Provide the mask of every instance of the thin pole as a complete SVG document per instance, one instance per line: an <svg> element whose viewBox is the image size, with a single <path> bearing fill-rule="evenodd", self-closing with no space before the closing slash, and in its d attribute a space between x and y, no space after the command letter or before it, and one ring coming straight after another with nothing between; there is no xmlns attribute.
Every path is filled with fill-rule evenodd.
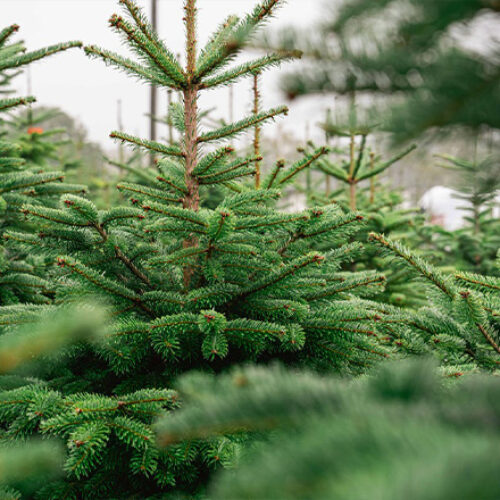
<svg viewBox="0 0 500 500"><path fill-rule="evenodd" d="M234 86L230 84L229 89L229 123L233 123L234 121Z"/></svg>
<svg viewBox="0 0 500 500"><path fill-rule="evenodd" d="M122 131L124 127L123 128L122 111L122 103L121 99L118 99L117 104L117 120L118 130ZM119 142L118 146L118 150L119 162L123 164L124 158L124 149L123 142L121 141L117 141Z"/></svg>
<svg viewBox="0 0 500 500"><path fill-rule="evenodd" d="M155 85L151 85L150 92L150 138L152 141L156 141L157 134L156 127L156 122L155 120L157 108L157 88ZM151 0L151 20L153 29L157 32L158 22L158 5L157 0Z"/></svg>
<svg viewBox="0 0 500 500"><path fill-rule="evenodd" d="M330 144L330 135L328 131L328 126L330 122L331 113L331 109L327 109L326 113L325 126L325 142L327 146ZM330 176L329 174L325 174L326 184L326 191L325 193L328 198L330 196L331 188L331 181Z"/></svg>
<svg viewBox="0 0 500 500"><path fill-rule="evenodd" d="M311 173L311 169L307 167L306 174L306 185L307 195L310 196L311 194L312 182ZM306 123L306 127L305 134L306 144L309 142L310 138L310 124L308 120Z"/></svg>
<svg viewBox="0 0 500 500"><path fill-rule="evenodd" d="M354 178L355 160L355 135L351 133L350 142L350 167L349 171L350 193L350 206L351 210L356 211L356 182Z"/></svg>
<svg viewBox="0 0 500 500"><path fill-rule="evenodd" d="M370 180L370 204L374 204L375 194L375 188L376 176L372 176ZM375 166L375 154L372 150L372 152L370 152L370 170L373 171Z"/></svg>
<svg viewBox="0 0 500 500"><path fill-rule="evenodd" d="M253 111L254 115L258 115L260 108L260 102L259 79L259 74L258 72L254 74L253 85L254 104ZM255 157L260 157L260 141L261 127L257 125L254 132L254 153ZM256 189L260 189L260 160L255 163L256 168L255 181L255 185Z"/></svg>
<svg viewBox="0 0 500 500"><path fill-rule="evenodd" d="M32 80L31 69L29 65L26 72L27 78L27 95L31 96L32 94ZM27 111L28 115L28 124L30 127L33 123L33 115L32 106L29 106Z"/></svg>
<svg viewBox="0 0 500 500"><path fill-rule="evenodd" d="M173 91L169 89L167 95L167 118L168 132L169 144L172 145L174 141L173 140L173 126L171 117L171 113L172 95Z"/></svg>

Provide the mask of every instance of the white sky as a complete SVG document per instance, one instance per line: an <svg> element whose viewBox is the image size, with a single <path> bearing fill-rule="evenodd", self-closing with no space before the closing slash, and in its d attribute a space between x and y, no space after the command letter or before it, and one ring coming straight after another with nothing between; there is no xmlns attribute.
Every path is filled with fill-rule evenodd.
<svg viewBox="0 0 500 500"><path fill-rule="evenodd" d="M148 110L149 92L146 86L98 61L87 58L81 50L75 49L33 64L31 68L32 82L32 92L37 98L39 104L58 106L81 121L89 130L90 139L101 143L106 147L112 147L109 132L117 128L117 99L123 100L123 119L125 131L147 137L148 133L148 122L145 114ZM15 22L21 26L19 37L26 41L29 50L68 40L81 40L86 44L95 44L104 48L126 54L117 34L108 27L107 21L112 13L119 11L117 0L0 0L2 16L0 28ZM255 5L256 0L199 0L199 32L201 44L228 14L245 14ZM159 16L160 34L174 53L184 53L183 45L182 0L159 0ZM317 19L322 0L289 0L271 23L271 28L293 24L303 27ZM312 126L322 118L323 103L316 99L304 99L292 104L291 113L281 127L295 135L304 137L307 121ZM272 107L286 102L277 87L279 71L271 69L263 82L264 107ZM200 104L205 107L218 107L219 111L213 117L228 117L228 90L209 92ZM242 81L235 90L235 119L241 117L250 107L250 81ZM24 95L27 91L27 79L21 75L16 82L17 90ZM139 0L139 4L149 13L150 0ZM166 110L166 96L162 95L158 108ZM164 136L167 132L160 126L159 133ZM274 127L270 125L269 134Z"/></svg>

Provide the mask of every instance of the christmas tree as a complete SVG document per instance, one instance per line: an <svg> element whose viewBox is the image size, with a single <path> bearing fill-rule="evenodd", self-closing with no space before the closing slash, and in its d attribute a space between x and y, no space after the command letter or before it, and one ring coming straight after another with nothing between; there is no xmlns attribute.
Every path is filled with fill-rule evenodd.
<svg viewBox="0 0 500 500"><path fill-rule="evenodd" d="M416 353L425 351L434 344L432 349L444 365L448 365L451 372L460 375L467 371L481 367L495 371L499 363L500 348L499 343L500 325L498 321L500 305L500 279L494 276L486 276L458 271L453 275L446 274L430 264L400 243L389 239L380 234L372 233L369 239L382 251L381 256L386 256L412 271L416 280L426 284L428 305L412 312L406 310L399 321L405 325L399 343ZM495 264L500 268L500 258Z"/></svg>
<svg viewBox="0 0 500 500"><path fill-rule="evenodd" d="M332 92L348 96L351 92L375 96L389 105L387 125L400 141L432 129L442 131L451 126L465 127L480 132L486 127L497 129L500 125L496 111L500 103L498 46L493 37L495 23L498 23L499 7L495 1L461 0L459 4L445 0L384 0L377 2L369 0L347 0L334 7L325 6L322 18L313 29L299 31L285 30L277 40L267 41L272 45L291 49L297 47L303 49L309 57L310 70L294 72L283 79L283 88L292 97L322 92ZM471 43L478 32L484 37L479 47Z"/></svg>
<svg viewBox="0 0 500 500"><path fill-rule="evenodd" d="M27 128L26 132L20 140L14 142L11 137L10 114L14 110L34 102L34 97L8 97L0 99L0 224L3 231L25 229L27 225L18 211L26 201L38 205L49 206L57 201L61 194L67 192L82 192L83 187L61 183L63 174L45 167L44 161L52 152L53 146L42 141L43 131L37 127ZM50 285L40 275L45 266L42 261L29 257L27 253L13 250L7 252L0 246L0 304L14 304L20 302L47 302L45 294L50 293ZM80 46L80 42L68 42L32 52L26 52L22 42L12 42L12 37L18 30L18 25L11 25L0 32L0 69L3 86L8 86L17 74L16 70L32 62L73 47Z"/></svg>
<svg viewBox="0 0 500 500"><path fill-rule="evenodd" d="M365 217L365 224L361 231L352 236L353 240L364 243L371 232L383 233L395 240L403 240L413 248L426 246L420 232L423 231L424 218L418 209L402 208L404 199L401 193L394 189L383 185L378 179L392 169L398 168L400 164L417 146L411 145L388 158L376 153L373 149L380 137L374 135L376 127L361 118L355 105L351 103L347 118L339 113L335 120L328 111L325 122L320 125L325 130L326 141L330 143L335 142L328 155L324 156L315 163L314 169L324 174L316 178L312 177L313 182L306 182L305 187L295 186L306 194L310 206L321 205L334 205L346 213L356 209ZM379 258L372 248L367 246L356 261L356 269L377 271L386 277L384 291L376 296L376 300L400 306L419 307L427 302L425 290L408 280L408 269L395 269ZM316 147L310 141L306 150ZM435 244L431 247L435 254ZM327 241L324 248L329 248Z"/></svg>
<svg viewBox="0 0 500 500"><path fill-rule="evenodd" d="M500 246L500 221L494 214L494 209L498 205L497 194L500 187L500 165L497 157L489 156L480 161L472 161L447 155L440 155L441 161L440 166L453 170L458 174L454 197L465 203L458 208L464 212L464 227L454 231L448 232L443 231L434 239L433 243L458 269L483 274L491 274L498 275L498 270L495 265L496 255Z"/></svg>
<svg viewBox="0 0 500 500"><path fill-rule="evenodd" d="M329 151L326 147L317 148L289 166L281 159L256 190L253 179L260 156L240 157L231 146L217 144L287 112L285 106L263 111L217 129L201 130L198 97L201 92L231 83L298 56L297 52L280 52L232 67L228 67L258 28L268 20L282 1L264 0L242 20L230 15L201 51L197 51L196 0L185 1L186 67L167 49L134 2L120 0L127 17L112 15L110 25L138 56L136 61L94 46L86 46L85 52L142 80L183 94L182 106L174 106L172 120L183 135L178 145L141 139L121 131L111 133L113 138L155 155L157 172L132 170L143 182L122 182L117 187L130 198L131 205L99 210L88 198L64 193L57 208L26 202L21 211L36 230L6 233L14 248L56 261L58 276L53 280L54 302L42 312L53 311L90 297L107 306L111 315L105 338L96 345L78 345L34 375L44 379L44 385L27 385L0 393L0 418L10 438L20 426L26 433L60 436L67 442L66 479L47 484L39 493L42 498L96 498L137 496L148 499L169 491L200 493L212 471L237 460L240 442L223 438L211 442L187 441L163 449L157 448L151 425L156 416L183 403L170 387L180 374L193 369L216 373L242 362L266 363L275 359L328 372L359 373L399 348L397 342L380 339L379 333L391 336L388 325L399 318L368 299L384 287L384 275L370 271L346 274L339 269L361 251L360 244L348 240L363 225L363 217L355 212L344 212L333 206L318 207L298 213L282 213L275 207L282 188ZM16 323L36 322L42 310L28 304L5 322L7 331L17 332ZM224 200L210 209L206 190L214 185L224 190ZM330 250L317 250L328 239Z"/></svg>

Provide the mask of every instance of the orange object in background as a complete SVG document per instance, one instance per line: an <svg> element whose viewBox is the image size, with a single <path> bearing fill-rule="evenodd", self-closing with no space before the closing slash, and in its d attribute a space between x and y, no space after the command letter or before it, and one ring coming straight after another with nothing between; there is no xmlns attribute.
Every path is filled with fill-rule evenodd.
<svg viewBox="0 0 500 500"><path fill-rule="evenodd" d="M44 131L43 128L39 127L29 127L27 131L27 133L31 135L32 134L43 134Z"/></svg>

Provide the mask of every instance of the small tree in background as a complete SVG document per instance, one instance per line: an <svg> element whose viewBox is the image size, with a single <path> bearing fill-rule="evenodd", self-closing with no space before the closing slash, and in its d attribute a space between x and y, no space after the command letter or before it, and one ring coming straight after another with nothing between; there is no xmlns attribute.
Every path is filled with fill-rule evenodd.
<svg viewBox="0 0 500 500"><path fill-rule="evenodd" d="M16 142L10 135L12 129L10 112L34 102L34 97L6 97L0 99L0 224L2 231L26 229L27 224L20 215L19 210L23 204L29 201L34 204L49 206L57 201L60 195L67 192L82 192L84 187L61 183L64 175L47 167L44 160L51 154L52 146L41 141L44 132L39 129L26 130L26 134ZM47 298L42 294L50 292L50 284L39 275L44 268L43 262L22 251L5 252L4 248L0 246L0 304L8 304L22 302L46 302ZM16 24L3 29L0 33L0 72L2 76L2 86L6 87L4 93L9 94L7 88L13 78L20 73L16 70L32 62L73 47L82 46L78 41L61 44L31 52L26 52L22 42L12 42L12 36L19 30Z"/></svg>
<svg viewBox="0 0 500 500"><path fill-rule="evenodd" d="M463 201L464 205L458 208L465 212L465 227L452 232L441 232L433 243L446 255L446 259L461 270L487 274L497 274L498 270L495 265L496 255L500 246L500 222L498 216L494 216L494 209L499 206L498 197L500 186L500 162L498 157L492 155L481 161L471 161L446 155L439 155L443 161L440 166L450 169L458 173L455 197Z"/></svg>
<svg viewBox="0 0 500 500"><path fill-rule="evenodd" d="M399 191L383 185L377 180L392 168L398 168L401 161L409 155L417 146L411 145L387 160L371 149L377 144L376 126L364 123L358 115L356 107L352 104L348 116L333 118L332 113L328 113L326 121L321 124L328 140L337 141L329 154L322 157L315 163L313 168L323 173L309 188L296 184L296 188L306 194L310 206L321 205L335 205L346 213L356 208L365 218L365 225L352 239L365 244L369 233L373 232L382 233L396 240L403 240L413 248L423 246L424 241L420 234L424 224L424 218L419 209L403 208L404 197ZM408 270L389 266L386 261L380 259L372 247L365 247L363 253L356 259L355 270L374 270L384 274L386 279L384 291L376 296L376 300L402 306L418 307L427 304L425 290L408 279ZM307 149L315 148L313 143L309 142ZM327 241L324 248L328 248ZM424 255L428 252L420 252Z"/></svg>
<svg viewBox="0 0 500 500"><path fill-rule="evenodd" d="M357 196L360 182L370 181L370 202L375 203L375 180L388 169L407 156L416 149L416 145L412 145L385 161L367 148L370 137L376 129L376 125L367 124L359 119L354 102L350 108L349 115L345 123L338 120L333 121L331 113L322 127L328 137L349 138L349 149L347 155L337 154L335 160L331 160L331 155L323 158L317 162L316 166L328 176L334 178L342 185L348 188L348 194L349 210L358 210Z"/></svg>

